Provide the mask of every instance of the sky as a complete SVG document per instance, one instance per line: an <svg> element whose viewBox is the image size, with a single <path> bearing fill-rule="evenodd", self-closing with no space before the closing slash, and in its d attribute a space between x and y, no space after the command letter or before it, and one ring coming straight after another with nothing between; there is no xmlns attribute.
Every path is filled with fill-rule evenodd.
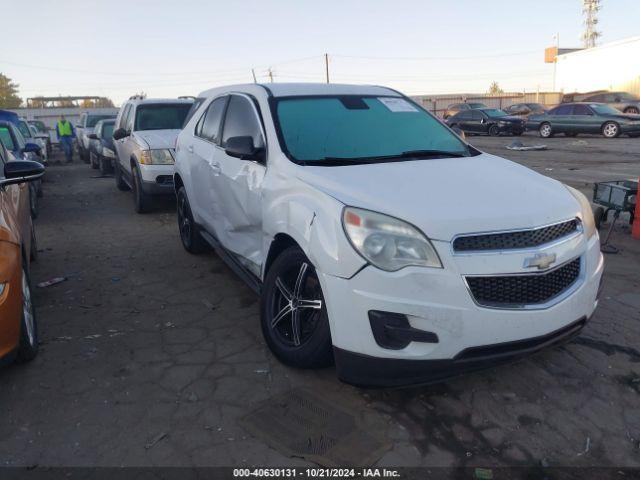
<svg viewBox="0 0 640 480"><path fill-rule="evenodd" d="M506 91L552 90L553 66L544 62L544 48L555 44L554 35L559 34L561 47L579 47L582 28L581 0L493 0L489 2L473 0L234 0L95 0L31 1L0 0L15 21L3 20L0 71L18 83L20 96L105 95L118 104L133 94L143 91L150 97L172 97L195 94L215 86L253 81L252 67L259 82L270 82L269 68L275 81L325 82L324 53L328 54L330 82L388 85L410 95L422 94L486 92L494 79ZM602 0L598 28L602 33L601 44L640 34L640 0Z"/></svg>

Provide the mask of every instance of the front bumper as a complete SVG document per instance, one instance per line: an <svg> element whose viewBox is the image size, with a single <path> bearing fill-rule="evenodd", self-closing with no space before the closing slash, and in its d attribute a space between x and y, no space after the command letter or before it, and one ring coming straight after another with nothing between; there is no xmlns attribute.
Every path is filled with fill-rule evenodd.
<svg viewBox="0 0 640 480"><path fill-rule="evenodd" d="M153 195L175 195L173 179L174 165L140 165L140 171L142 179L142 189L146 194Z"/></svg>
<svg viewBox="0 0 640 480"><path fill-rule="evenodd" d="M22 277L21 260L20 251L18 247L7 242L0 242L0 262L2 265L1 281L5 282L5 287L0 297L0 364L8 363L12 360L18 346L20 333L20 327L22 316Z"/></svg>
<svg viewBox="0 0 640 480"><path fill-rule="evenodd" d="M502 125L498 124L498 127L501 133L513 133L520 134L524 132L526 127L524 123L522 124L514 123L510 123L507 125Z"/></svg>
<svg viewBox="0 0 640 480"><path fill-rule="evenodd" d="M465 352L481 347L488 349L526 340L545 339L552 334L591 317L596 307L598 290L603 269L603 262L599 247L599 239L596 234L587 242L581 234L563 242L540 248L536 252L556 253L558 266L580 255L583 265L580 276L568 294L540 308L528 309L498 309L479 306L475 303L464 282L464 276L481 274L522 273L523 259L532 255L531 251L509 253L453 255L449 242L433 242L443 263L444 269L409 267L396 272L386 272L369 265L349 279L319 274L328 311L338 373L345 381L362 385L398 385L435 380L524 354L565 339L564 335L512 350L509 355L461 361ZM399 313L407 317L410 327L437 335L438 342L411 342L406 347L394 350L380 346L374 337L368 315L371 310Z"/></svg>

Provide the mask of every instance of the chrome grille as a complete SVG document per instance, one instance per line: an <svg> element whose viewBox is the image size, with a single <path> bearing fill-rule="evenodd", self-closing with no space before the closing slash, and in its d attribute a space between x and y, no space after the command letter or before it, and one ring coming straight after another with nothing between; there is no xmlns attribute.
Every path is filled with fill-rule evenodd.
<svg viewBox="0 0 640 480"><path fill-rule="evenodd" d="M481 234L477 235L461 236L455 239L453 243L453 247L455 252L503 250L532 248L549 243L553 241L569 235L578 230L578 219L573 219L568 221L536 229L497 233Z"/></svg>
<svg viewBox="0 0 640 480"><path fill-rule="evenodd" d="M576 282L580 274L581 264L579 257L569 263L544 273L538 273L511 275L489 276L470 276L466 277L467 284L474 299L479 305L490 307L507 308L517 308L527 306L533 306L547 303L567 290Z"/></svg>

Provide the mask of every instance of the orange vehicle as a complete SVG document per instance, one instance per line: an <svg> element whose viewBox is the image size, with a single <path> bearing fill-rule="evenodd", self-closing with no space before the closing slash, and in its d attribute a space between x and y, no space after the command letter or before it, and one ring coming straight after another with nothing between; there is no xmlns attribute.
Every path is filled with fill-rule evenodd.
<svg viewBox="0 0 640 480"><path fill-rule="evenodd" d="M45 168L40 164L32 161L16 161L0 141L0 365L14 361L25 362L34 358L38 350L37 326L34 307L32 303L29 276L29 262L36 255L35 235L30 213L30 189L27 183L42 177Z"/></svg>

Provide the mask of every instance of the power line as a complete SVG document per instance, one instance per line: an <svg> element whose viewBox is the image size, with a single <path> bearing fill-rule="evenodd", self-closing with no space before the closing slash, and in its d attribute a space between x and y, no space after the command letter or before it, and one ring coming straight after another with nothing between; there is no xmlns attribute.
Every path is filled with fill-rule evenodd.
<svg viewBox="0 0 640 480"><path fill-rule="evenodd" d="M506 53L485 55L463 56L453 56L431 57L427 56L407 57L395 57L373 56L365 56L345 55L331 54L332 57L356 59L377 60L471 60L475 59L498 58L518 56L540 53L539 49L527 51Z"/></svg>

